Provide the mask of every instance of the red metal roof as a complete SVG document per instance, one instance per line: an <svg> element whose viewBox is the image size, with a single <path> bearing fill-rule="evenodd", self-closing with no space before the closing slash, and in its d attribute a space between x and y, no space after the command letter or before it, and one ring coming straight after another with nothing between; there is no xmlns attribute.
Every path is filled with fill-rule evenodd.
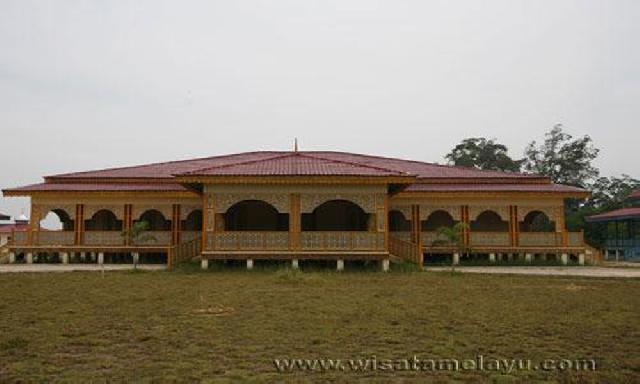
<svg viewBox="0 0 640 384"><path fill-rule="evenodd" d="M20 231L27 230L28 228L28 224L17 224L14 223L10 224L0 224L0 233L9 233L13 231Z"/></svg>
<svg viewBox="0 0 640 384"><path fill-rule="evenodd" d="M198 175L215 176L219 175L230 176L294 176L298 175L309 176L408 176L408 173L378 167L373 165L364 165L343 160L338 160L308 153L294 152L289 152L267 159L254 160L241 163L218 166L184 173L181 175Z"/></svg>
<svg viewBox="0 0 640 384"><path fill-rule="evenodd" d="M586 220L590 222L623 220L635 218L640 219L640 207L633 207L629 208L624 208L608 212L587 217Z"/></svg>
<svg viewBox="0 0 640 384"><path fill-rule="evenodd" d="M167 162L136 166L64 174L49 176L50 179L84 178L171 178L177 175L190 173L197 174L201 171L220 167L253 163L257 167L243 166L242 170L251 174L269 174L267 167L260 165L260 161L295 154L312 157L330 162L341 162L347 164L352 164L355 169L363 170L358 167L371 167L390 172L415 175L420 178L511 178L518 179L540 178L538 175L508 172L491 171L408 160L343 152L317 151L286 152L280 151L264 151L260 152L250 152L187 160ZM346 167L334 167L342 172L351 172L356 175L358 170L346 171ZM272 162L272 165L283 166Z"/></svg>
<svg viewBox="0 0 640 384"><path fill-rule="evenodd" d="M417 183L411 185L404 190L408 192L478 192L482 191L495 192L543 192L566 193L583 193L587 191L576 187L558 184L499 184L474 183L462 184L423 184Z"/></svg>
<svg viewBox="0 0 640 384"><path fill-rule="evenodd" d="M50 191L72 191L76 192L91 191L175 191L188 191L183 185L175 183L154 183L150 184L136 183L41 183L10 189L6 189L7 192L27 192Z"/></svg>

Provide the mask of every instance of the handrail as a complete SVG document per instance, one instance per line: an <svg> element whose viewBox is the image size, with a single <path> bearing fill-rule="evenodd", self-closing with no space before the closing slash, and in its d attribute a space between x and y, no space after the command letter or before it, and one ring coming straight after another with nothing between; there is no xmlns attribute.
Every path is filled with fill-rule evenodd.
<svg viewBox="0 0 640 384"><path fill-rule="evenodd" d="M419 263L420 261L418 258L419 252L421 252L417 244L390 236L389 239L389 252L393 255L402 259L410 261L415 263Z"/></svg>
<svg viewBox="0 0 640 384"><path fill-rule="evenodd" d="M181 263L189 260L199 255L201 251L201 238L197 238L189 241L178 244L168 248L167 255L167 265L169 269L170 269Z"/></svg>

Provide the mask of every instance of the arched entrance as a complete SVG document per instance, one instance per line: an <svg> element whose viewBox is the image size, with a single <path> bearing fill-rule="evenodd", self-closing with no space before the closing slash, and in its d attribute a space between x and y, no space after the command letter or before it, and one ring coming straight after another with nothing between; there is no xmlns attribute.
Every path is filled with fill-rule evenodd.
<svg viewBox="0 0 640 384"><path fill-rule="evenodd" d="M245 200L232 205L224 215L224 225L225 231L289 231L289 215L281 213L273 206L265 201L257 200Z"/></svg>
<svg viewBox="0 0 640 384"><path fill-rule="evenodd" d="M556 227L555 222L551 221L550 219L544 212L536 210L528 213L525 217L520 223L520 232L554 232Z"/></svg>
<svg viewBox="0 0 640 384"><path fill-rule="evenodd" d="M45 229L52 230L73 231L75 227L75 222L72 220L70 215L63 209L51 209L40 222L40 227Z"/></svg>
<svg viewBox="0 0 640 384"><path fill-rule="evenodd" d="M171 231L171 221L166 219L160 211L153 209L144 212L140 215L139 219L134 222L147 222L149 226L150 231Z"/></svg>
<svg viewBox="0 0 640 384"><path fill-rule="evenodd" d="M198 209L194 209L182 222L181 227L183 231L202 231L202 220L203 216L202 214L202 210Z"/></svg>
<svg viewBox="0 0 640 384"><path fill-rule="evenodd" d="M105 209L103 209L96 212L90 219L85 221L85 229L88 231L122 231L123 227L123 223L122 220L118 220L116 215L112 211Z"/></svg>
<svg viewBox="0 0 640 384"><path fill-rule="evenodd" d="M411 222L405 218L404 214L398 210L391 210L388 215L389 231L394 232L404 232L411 231Z"/></svg>
<svg viewBox="0 0 640 384"><path fill-rule="evenodd" d="M302 214L302 231L367 231L368 227L369 216L359 205L347 200L332 200L319 205L311 214Z"/></svg>
<svg viewBox="0 0 640 384"><path fill-rule="evenodd" d="M507 221L503 221L499 214L490 210L481 212L474 221L472 221L470 225L471 231L484 232L509 232L509 224Z"/></svg>
<svg viewBox="0 0 640 384"><path fill-rule="evenodd" d="M454 226L457 222L453 218L449 212L442 210L437 210L432 212L427 219L421 222L421 230L424 231L433 232L438 231L439 228L446 227L450 228Z"/></svg>

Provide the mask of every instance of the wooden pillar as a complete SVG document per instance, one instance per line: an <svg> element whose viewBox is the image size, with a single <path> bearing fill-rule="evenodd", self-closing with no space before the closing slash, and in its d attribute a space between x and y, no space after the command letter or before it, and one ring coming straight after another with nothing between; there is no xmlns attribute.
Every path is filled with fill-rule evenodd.
<svg viewBox="0 0 640 384"><path fill-rule="evenodd" d="M82 245L84 238L84 229L85 225L84 218L84 204L76 204L75 225L75 245Z"/></svg>
<svg viewBox="0 0 640 384"><path fill-rule="evenodd" d="M461 223L462 221L465 225L466 224L462 234L464 246L468 247L470 243L470 221L469 206L467 205L462 205L461 208Z"/></svg>
<svg viewBox="0 0 640 384"><path fill-rule="evenodd" d="M37 241L37 233L39 229L40 215L40 209L38 205L33 204L33 199L31 205L30 217L30 221L28 226L27 239L27 245L34 245Z"/></svg>
<svg viewBox="0 0 640 384"><path fill-rule="evenodd" d="M379 220L382 220L382 229L384 232L384 246L385 250L389 251L389 225L388 221L389 213L389 196L385 194L384 198L384 202L382 215L379 215ZM380 225L379 226L380 229Z"/></svg>
<svg viewBox="0 0 640 384"><path fill-rule="evenodd" d="M412 205L412 215L411 220L412 228L412 234L411 241L415 244L416 250L415 260L419 265L423 265L423 253L421 237L420 207L420 205Z"/></svg>
<svg viewBox="0 0 640 384"><path fill-rule="evenodd" d="M205 192L203 196L203 250L212 250L216 248L215 240L216 222L216 206L215 195Z"/></svg>
<svg viewBox="0 0 640 384"><path fill-rule="evenodd" d="M300 194L290 194L289 197L289 250L300 250L301 217L301 199Z"/></svg>
<svg viewBox="0 0 640 384"><path fill-rule="evenodd" d="M125 233L129 234L133 224L132 211L132 204L125 204L124 207L124 217L123 224ZM125 237L125 244L126 246L131 245L130 242L130 236L128 235L126 236Z"/></svg>
<svg viewBox="0 0 640 384"><path fill-rule="evenodd" d="M518 224L519 219L518 216L518 207L514 205L509 206L510 218L510 242L512 247L518 247L518 231L519 233Z"/></svg>
<svg viewBox="0 0 640 384"><path fill-rule="evenodd" d="M181 208L180 204L173 204L172 209L172 245L180 244L181 218Z"/></svg>

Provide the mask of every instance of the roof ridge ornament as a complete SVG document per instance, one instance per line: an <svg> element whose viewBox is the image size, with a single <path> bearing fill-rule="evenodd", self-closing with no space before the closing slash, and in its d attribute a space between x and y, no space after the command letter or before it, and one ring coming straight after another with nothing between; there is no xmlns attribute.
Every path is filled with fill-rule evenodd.
<svg viewBox="0 0 640 384"><path fill-rule="evenodd" d="M294 139L294 152L296 152L297 154L298 150L298 139L296 136Z"/></svg>

